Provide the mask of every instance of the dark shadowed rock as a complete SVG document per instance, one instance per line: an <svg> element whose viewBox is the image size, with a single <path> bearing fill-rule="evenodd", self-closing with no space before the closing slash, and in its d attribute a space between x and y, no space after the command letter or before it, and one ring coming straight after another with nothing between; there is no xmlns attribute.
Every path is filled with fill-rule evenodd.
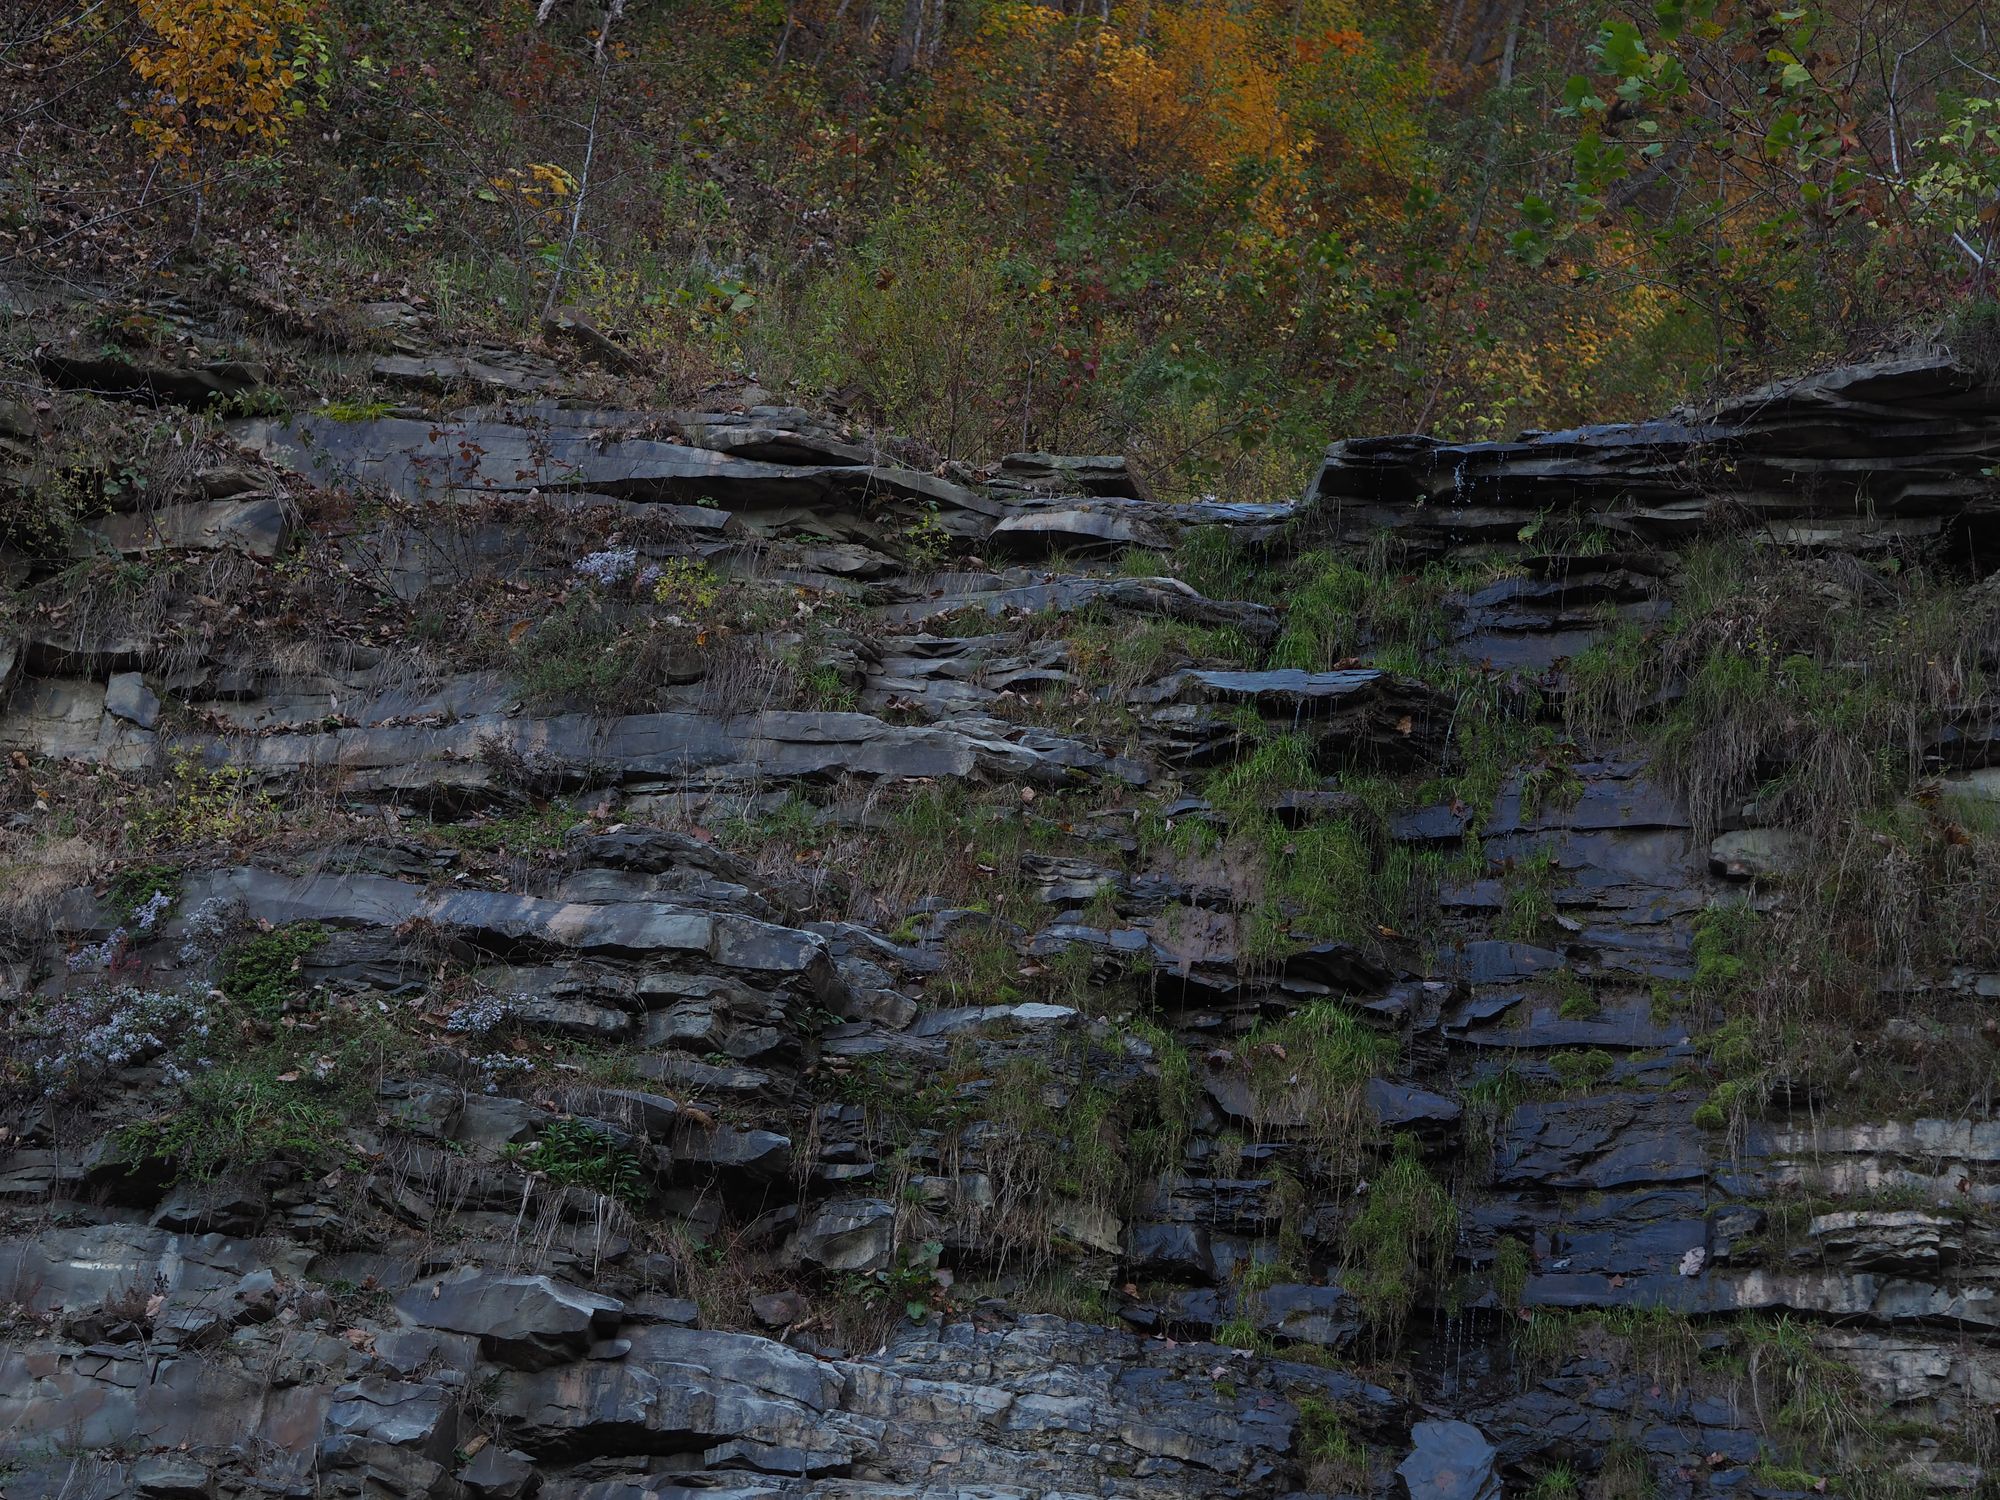
<svg viewBox="0 0 2000 1500"><path fill-rule="evenodd" d="M624 1306L620 1301L559 1283L545 1276L498 1277L470 1269L451 1278L420 1283L398 1298L397 1311L413 1325L475 1335L484 1353L496 1362L517 1369L541 1369L573 1360L603 1332L615 1326Z"/></svg>
<svg viewBox="0 0 2000 1500"><path fill-rule="evenodd" d="M541 1479L528 1455L512 1450L503 1449L500 1444L489 1441L455 1476L472 1494L484 1500L522 1500L540 1489Z"/></svg>
<svg viewBox="0 0 2000 1500"><path fill-rule="evenodd" d="M864 1272L882 1269L892 1262L895 1239L895 1206L879 1199L849 1198L832 1200L812 1207L805 1215L791 1246L793 1255L836 1272Z"/></svg>

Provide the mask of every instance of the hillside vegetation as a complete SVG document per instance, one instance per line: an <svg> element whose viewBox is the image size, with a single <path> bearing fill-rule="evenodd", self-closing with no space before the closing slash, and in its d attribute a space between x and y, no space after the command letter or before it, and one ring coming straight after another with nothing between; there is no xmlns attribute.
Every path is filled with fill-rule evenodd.
<svg viewBox="0 0 2000 1500"><path fill-rule="evenodd" d="M1987 6L1570 0L1145 0L1069 8L1016 0L603 0L19 0L0 17L1 275L36 268L145 296L196 285L295 324L335 323L371 298L408 297L452 325L522 335L566 307L618 339L675 398L735 376L908 433L936 454L980 460L1008 450L1127 451L1166 495L1294 493L1330 432L1415 429L1471 438L1661 411L1686 394L1938 328L1985 295L2000 155Z"/></svg>

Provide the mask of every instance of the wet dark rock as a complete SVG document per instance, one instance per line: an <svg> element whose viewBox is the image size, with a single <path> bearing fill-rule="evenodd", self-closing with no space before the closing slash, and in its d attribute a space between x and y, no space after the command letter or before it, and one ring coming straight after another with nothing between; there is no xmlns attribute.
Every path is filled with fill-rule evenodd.
<svg viewBox="0 0 2000 1500"><path fill-rule="evenodd" d="M1432 1092L1378 1077L1369 1079L1364 1087L1364 1103L1385 1129L1440 1128L1456 1125L1462 1114L1462 1106L1455 1100Z"/></svg>
<svg viewBox="0 0 2000 1500"><path fill-rule="evenodd" d="M1591 1098L1519 1104L1505 1125L1495 1148L1494 1181L1501 1186L1529 1183L1555 1188L1602 1190L1647 1183L1664 1184L1704 1180L1711 1169L1704 1136L1693 1124L1695 1099L1652 1094L1615 1094Z"/></svg>
<svg viewBox="0 0 2000 1500"><path fill-rule="evenodd" d="M1137 1278L1155 1277L1196 1281L1214 1281L1217 1271L1208 1231L1201 1226L1169 1223L1148 1223L1133 1226L1124 1256L1128 1273Z"/></svg>
<svg viewBox="0 0 2000 1500"><path fill-rule="evenodd" d="M1243 1298L1259 1331L1281 1339L1337 1350L1349 1348L1359 1335L1363 1323L1360 1308L1353 1297L1337 1285L1280 1285L1269 1287Z"/></svg>
<svg viewBox="0 0 2000 1500"><path fill-rule="evenodd" d="M1344 534L1358 537L1385 526L1429 548L1489 540L1510 541L1549 508L1578 516L1614 535L1661 544L1694 535L1718 504L1754 516L1781 542L1862 549L1942 532L1948 518L1979 521L1994 505L1981 458L2000 420L1982 404L1980 376L1947 360L1924 356L1839 368L1657 421L1538 434L1513 443L1452 444L1416 437L1358 439L1334 444L1307 501L1337 515Z"/></svg>

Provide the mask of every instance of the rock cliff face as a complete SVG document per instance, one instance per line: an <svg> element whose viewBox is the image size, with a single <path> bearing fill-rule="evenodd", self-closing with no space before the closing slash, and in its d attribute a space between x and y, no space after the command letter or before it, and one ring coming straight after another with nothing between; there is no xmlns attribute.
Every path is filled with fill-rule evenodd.
<svg viewBox="0 0 2000 1500"><path fill-rule="evenodd" d="M5 643L7 1100L0 1136L0 1445L7 1495L851 1496L1714 1495L1981 1489L2000 1399L2000 1124L1991 1119L1993 996L1988 596L2000 391L1940 358L1844 370L1660 422L1457 448L1409 438L1340 442L1298 505L1155 502L1117 458L1019 454L990 470L913 467L890 444L752 394L700 412L586 404L587 379L540 355L414 346L394 307L376 380L445 395L279 416L244 360L43 354L39 394L0 410L15 493L74 512L75 534L14 525L15 634ZM140 496L109 461L58 459L58 427L103 401L154 401L182 456ZM1909 920L1868 947L1848 921L1883 883L1807 894L1855 827L1900 859ZM1850 637L1815 656L1817 618L1876 619L1866 666L1929 665L1848 713ZM1818 710L1882 775L1829 780ZM1930 635L1903 588L1920 571L1950 632ZM1739 657L1768 674L1731 699L1709 679ZM222 393L240 414L224 428L173 409ZM1840 1005L1813 952L1850 959Z"/></svg>

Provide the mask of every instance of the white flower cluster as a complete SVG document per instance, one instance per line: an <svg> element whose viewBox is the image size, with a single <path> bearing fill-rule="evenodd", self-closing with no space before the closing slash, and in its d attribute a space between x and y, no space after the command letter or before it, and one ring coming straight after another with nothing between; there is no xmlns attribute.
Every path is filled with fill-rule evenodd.
<svg viewBox="0 0 2000 1500"><path fill-rule="evenodd" d="M210 1060L200 1054L217 1021L207 994L191 989L158 992L126 985L65 996L37 1019L29 1043L29 1066L47 1093L54 1093L119 1067L145 1062L175 1049L197 1069L208 1067ZM170 1077L185 1078L188 1069L179 1062L169 1064Z"/></svg>
<svg viewBox="0 0 2000 1500"><path fill-rule="evenodd" d="M604 550L583 556L573 564L573 573L607 587L631 578L638 565L637 550L631 546Z"/></svg>
<svg viewBox="0 0 2000 1500"><path fill-rule="evenodd" d="M501 1082L513 1077L534 1072L535 1065L531 1059L502 1052L480 1055L467 1055L466 1062L481 1074L486 1095L497 1094Z"/></svg>
<svg viewBox="0 0 2000 1500"><path fill-rule="evenodd" d="M76 973L107 968L120 956L129 938L129 932L123 925L112 930L101 943L84 946L69 954L65 962L69 972Z"/></svg>
<svg viewBox="0 0 2000 1500"><path fill-rule="evenodd" d="M169 891L157 890L133 912L133 924L142 935L151 933L156 923L173 904L174 896Z"/></svg>
<svg viewBox="0 0 2000 1500"><path fill-rule="evenodd" d="M181 963L199 963L219 951L237 915L235 901L226 898L212 897L199 904L183 923L183 944L177 953Z"/></svg>
<svg viewBox="0 0 2000 1500"><path fill-rule="evenodd" d="M491 992L481 992L456 1007L446 1019L446 1028L450 1033L482 1037L497 1029L511 1011L511 1003L504 997Z"/></svg>

